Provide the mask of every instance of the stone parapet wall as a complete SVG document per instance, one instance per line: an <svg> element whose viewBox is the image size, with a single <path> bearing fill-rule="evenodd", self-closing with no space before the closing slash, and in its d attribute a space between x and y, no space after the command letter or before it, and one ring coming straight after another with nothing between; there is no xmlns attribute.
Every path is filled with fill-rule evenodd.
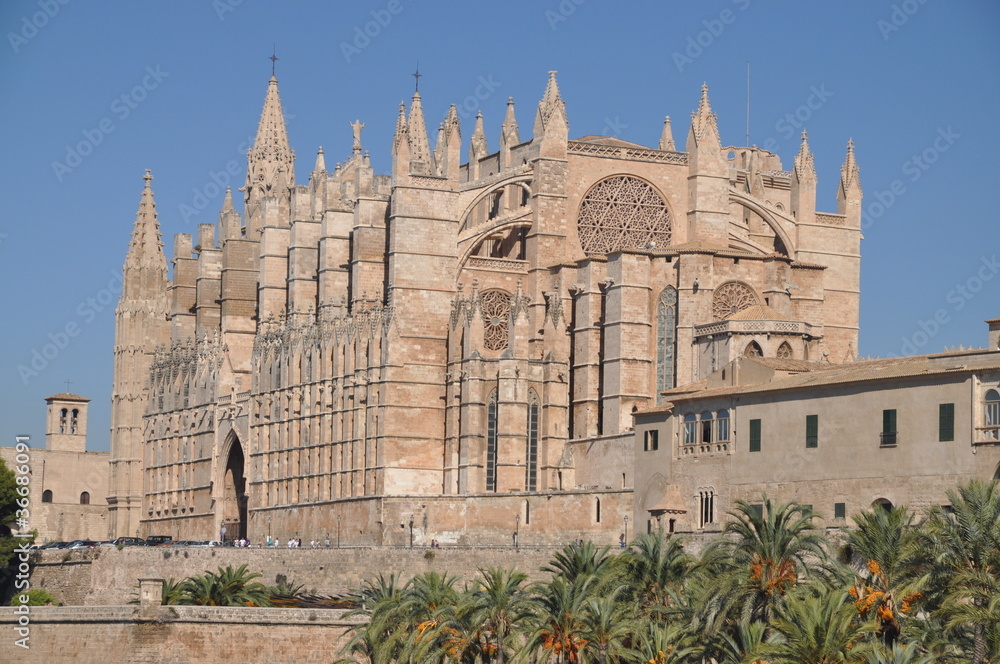
<svg viewBox="0 0 1000 664"><path fill-rule="evenodd" d="M0 615L0 631L9 637L2 650L13 661L52 664L89 664L146 663L169 664L238 662L242 664L292 662L307 664L333 661L347 639L347 631L355 622L344 619L344 611L328 610L225 607L157 607L155 617L141 617L139 606L31 607L27 650L12 645L19 618L7 610Z"/></svg>
<svg viewBox="0 0 1000 664"><path fill-rule="evenodd" d="M263 574L262 582L269 585L277 583L283 577L320 594L342 594L359 588L362 580L395 573L405 580L427 571L436 571L472 580L480 569L495 566L513 566L528 574L531 579L544 578L539 569L550 560L557 547L439 548L399 548L263 549L160 547L128 547L121 549L107 548L79 551L41 551L32 570L31 587L48 589L60 604L102 606L125 604L138 598L138 578L182 579L228 565L237 566L246 563L251 571Z"/></svg>

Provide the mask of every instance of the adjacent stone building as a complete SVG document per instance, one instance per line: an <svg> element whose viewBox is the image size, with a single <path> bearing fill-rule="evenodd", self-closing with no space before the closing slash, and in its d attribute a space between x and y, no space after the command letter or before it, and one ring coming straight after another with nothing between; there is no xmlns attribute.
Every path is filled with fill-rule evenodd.
<svg viewBox="0 0 1000 664"><path fill-rule="evenodd" d="M17 529L23 532L38 530L37 542L70 541L81 539L103 540L107 532L107 505L105 498L108 491L109 452L86 451L88 398L68 393L61 393L45 398L47 406L44 448L31 449L27 454L30 471L28 527ZM14 447L0 447L0 454L9 469L18 466L18 453Z"/></svg>
<svg viewBox="0 0 1000 664"><path fill-rule="evenodd" d="M321 147L306 181L300 185L273 75L249 160L241 214L228 193L217 224L199 224L197 235L176 235L169 280L148 172L124 269L124 291L117 311L110 502L110 534L168 534L185 538L331 535L335 531L351 544L465 543L556 542L582 537L617 540L632 509L632 413L656 405L665 390L705 378L741 356L836 363L855 359L858 334L861 187L853 146L848 144L833 214L815 211L816 173L805 133L792 170L783 170L778 156L755 147L724 147L704 86L682 150L676 147L668 117L656 148L598 135L569 139L568 115L553 71L534 114L531 138L524 138L510 99L492 151L481 115L464 145L457 109L452 105L431 143L419 93L399 109L389 174L374 174L356 121L352 152L330 172Z"/></svg>
<svg viewBox="0 0 1000 664"><path fill-rule="evenodd" d="M765 495L779 501L795 500L812 506L827 526L847 525L855 514L874 505L905 505L915 508L947 503L946 493L972 477L1000 480L1000 354L991 320L990 349L949 352L933 355L858 361L839 365L791 359L751 357L736 359L704 380L665 392L666 403L637 413L635 445L636 477L635 522L650 530L709 532L720 529L733 503L739 499L759 505Z"/></svg>

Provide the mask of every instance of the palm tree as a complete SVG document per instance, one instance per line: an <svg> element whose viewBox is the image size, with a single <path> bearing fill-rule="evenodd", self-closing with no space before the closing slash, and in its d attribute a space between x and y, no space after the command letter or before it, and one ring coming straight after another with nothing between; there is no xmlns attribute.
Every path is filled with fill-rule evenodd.
<svg viewBox="0 0 1000 664"><path fill-rule="evenodd" d="M840 664L846 662L858 662L863 649L859 645L866 634L874 629L873 625L860 623L847 593L840 589L834 589L822 584L816 584L809 587L804 587L791 595L787 601L777 606L775 612L774 627L779 636L774 641L761 647L760 652L772 664Z"/></svg>
<svg viewBox="0 0 1000 664"><path fill-rule="evenodd" d="M581 649L589 661L593 658L600 664L611 662L633 661L632 657L637 653L630 645L637 641L636 636L640 629L641 622L637 620L631 603L617 601L624 588L611 593L588 599L583 614L583 627L582 634L584 643Z"/></svg>
<svg viewBox="0 0 1000 664"><path fill-rule="evenodd" d="M543 567L542 571L561 577L571 583L583 576L592 576L603 577L611 571L615 559L609 555L610 547L606 546L599 550L591 541L586 541L581 544L574 544L568 545L554 555L548 566Z"/></svg>
<svg viewBox="0 0 1000 664"><path fill-rule="evenodd" d="M724 623L759 621L769 625L773 609L798 582L808 574L825 571L829 562L826 539L812 525L813 514L811 508L795 503L775 504L765 496L760 510L740 499L730 514L735 518L723 529L723 535L707 547L698 566L699 572L710 579L699 609L707 626L717 629Z"/></svg>
<svg viewBox="0 0 1000 664"><path fill-rule="evenodd" d="M903 621L914 609L923 597L922 571L926 549L922 546L921 535L914 525L914 515L906 507L895 507L888 510L878 507L853 516L856 527L847 533L847 544L854 558L852 562L859 579L849 591L860 615L874 615L879 624L879 635L888 647L900 637Z"/></svg>
<svg viewBox="0 0 1000 664"><path fill-rule="evenodd" d="M504 664L511 647L511 640L518 625L524 622L532 615L533 605L525 588L526 574L510 569L490 568L479 572L483 579L471 591L473 622L481 625L487 653L496 664Z"/></svg>
<svg viewBox="0 0 1000 664"><path fill-rule="evenodd" d="M1000 594L1000 490L996 481L988 482L975 478L948 494L952 509L932 508L929 515L928 529L934 545L934 573L946 579L948 593L940 609L949 629L960 632L971 628L973 645L972 664L983 664L1000 653L990 652L988 631L1000 621L1000 604L994 601Z"/></svg>
<svg viewBox="0 0 1000 664"><path fill-rule="evenodd" d="M183 581L178 582L174 578L170 578L163 582L161 593L161 603L164 605L179 605L186 604L188 599L186 592L186 587Z"/></svg>
<svg viewBox="0 0 1000 664"><path fill-rule="evenodd" d="M258 573L249 573L248 565L244 564L235 569L231 566L221 567L215 573L207 571L202 575L189 578L183 583L183 590L192 604L216 606L269 606L270 590L261 583L253 580L262 576Z"/></svg>
<svg viewBox="0 0 1000 664"><path fill-rule="evenodd" d="M643 533L634 540L628 550L619 556L619 561L625 571L625 577L641 605L646 609L657 607L665 608L672 605L671 593L680 589L687 573L694 561L693 557L684 552L682 541L669 535L665 537L660 533Z"/></svg>
<svg viewBox="0 0 1000 664"><path fill-rule="evenodd" d="M690 637L680 625L674 624L663 625L648 620L644 629L640 632L641 636L638 650L641 662L647 662L651 664L682 664L689 661L698 650L692 646Z"/></svg>
<svg viewBox="0 0 1000 664"><path fill-rule="evenodd" d="M897 642L891 645L874 649L868 656L866 660L867 664L934 664L939 660L936 656L923 651L918 643L905 644L901 642Z"/></svg>
<svg viewBox="0 0 1000 664"><path fill-rule="evenodd" d="M564 664L579 662L580 654L586 643L584 618L587 602L597 584L597 578L592 575L580 575L575 581L569 582L561 576L557 576L547 583L537 584L534 589L536 612L532 619L532 629L527 636L522 655L527 656L536 655L536 661L548 662L554 656L556 664Z"/></svg>
<svg viewBox="0 0 1000 664"><path fill-rule="evenodd" d="M368 621L353 628L354 634L340 652L347 656L339 661L352 662L357 658L362 658L371 664L390 664L395 661L408 635L408 626L401 625L401 612L402 590L395 575L384 576L379 574L374 581L364 581L358 593L350 595L359 606L345 614L345 620L360 616L366 617Z"/></svg>

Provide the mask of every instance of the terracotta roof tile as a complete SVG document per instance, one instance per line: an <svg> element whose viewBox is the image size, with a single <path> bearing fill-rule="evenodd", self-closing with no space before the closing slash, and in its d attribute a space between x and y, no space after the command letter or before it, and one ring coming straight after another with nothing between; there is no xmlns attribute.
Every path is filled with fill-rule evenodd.
<svg viewBox="0 0 1000 664"><path fill-rule="evenodd" d="M59 400L62 401L68 401L89 402L91 399L78 395L70 393L59 393L45 398L45 401Z"/></svg>

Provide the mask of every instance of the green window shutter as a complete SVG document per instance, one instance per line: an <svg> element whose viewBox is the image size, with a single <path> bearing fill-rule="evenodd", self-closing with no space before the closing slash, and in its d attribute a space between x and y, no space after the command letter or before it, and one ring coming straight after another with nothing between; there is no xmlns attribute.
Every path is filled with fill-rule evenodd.
<svg viewBox="0 0 1000 664"><path fill-rule="evenodd" d="M818 415L808 415L806 419L806 448L814 448L818 447Z"/></svg>
<svg viewBox="0 0 1000 664"><path fill-rule="evenodd" d="M752 452L759 452L761 449L761 419L752 419L749 423L750 432L749 451Z"/></svg>
<svg viewBox="0 0 1000 664"><path fill-rule="evenodd" d="M846 503L835 503L834 508L834 518L841 519L846 518Z"/></svg>
<svg viewBox="0 0 1000 664"><path fill-rule="evenodd" d="M896 409L883 410L883 433L896 433Z"/></svg>
<svg viewBox="0 0 1000 664"><path fill-rule="evenodd" d="M954 403L939 404L939 441L943 442L954 441Z"/></svg>

